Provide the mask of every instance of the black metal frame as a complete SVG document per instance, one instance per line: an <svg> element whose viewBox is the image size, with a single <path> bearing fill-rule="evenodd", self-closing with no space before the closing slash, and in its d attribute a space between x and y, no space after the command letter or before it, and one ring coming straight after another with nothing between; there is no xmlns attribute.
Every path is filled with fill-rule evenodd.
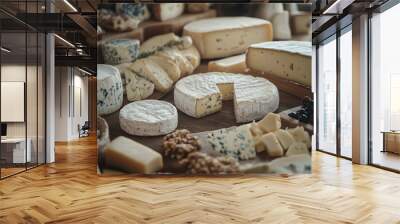
<svg viewBox="0 0 400 224"><path fill-rule="evenodd" d="M47 33L44 33L24 23L25 30L21 34L25 35L25 72L24 95L24 109L25 131L25 169L11 174L6 176L2 176L0 167L0 180L2 180L26 171L37 167L47 163L47 100L47 37ZM44 49L40 53L44 53L41 56L44 61L42 65L42 84L44 84L44 96L43 103L44 115L41 120L44 124L43 149L44 154L43 156L44 162L39 162L39 107L36 107L36 141L37 145L36 150L36 160L34 164L28 167L27 142L28 137L27 112L27 96L28 66L28 33L33 33L27 31L33 31L36 35L36 100L36 104L39 104L39 42L39 32L44 34L42 42ZM1 41L1 37L3 32L0 32L0 45L2 45ZM1 53L0 55L0 69L2 60ZM1 68L0 70L0 82L1 80ZM0 156L1 154L1 143L0 145ZM38 12L38 3L36 6ZM2 10L0 11L7 13L6 11ZM36 0L36 4L40 1ZM25 10L27 6L25 3ZM19 18L14 18L17 20ZM47 6L46 9L47 12ZM1 92L0 95L1 98Z"/></svg>

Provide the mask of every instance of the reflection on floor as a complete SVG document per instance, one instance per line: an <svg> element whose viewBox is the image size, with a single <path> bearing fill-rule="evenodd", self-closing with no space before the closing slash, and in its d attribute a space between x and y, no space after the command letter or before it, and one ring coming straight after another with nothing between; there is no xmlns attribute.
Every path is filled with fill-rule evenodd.
<svg viewBox="0 0 400 224"><path fill-rule="evenodd" d="M393 153L389 152L383 152L376 150L373 155L373 164L375 164L381 166L400 171L400 155L398 154Z"/></svg>
<svg viewBox="0 0 400 224"><path fill-rule="evenodd" d="M155 223L326 223L400 223L400 200L393 200L400 197L400 175L370 166L353 165L350 161L318 152L313 153L313 174L286 177L270 176L196 177L163 177L129 176L101 177L97 175L96 164L97 147L95 137L68 144L58 144L56 148L56 163L39 167L18 175L0 181L0 223Z"/></svg>

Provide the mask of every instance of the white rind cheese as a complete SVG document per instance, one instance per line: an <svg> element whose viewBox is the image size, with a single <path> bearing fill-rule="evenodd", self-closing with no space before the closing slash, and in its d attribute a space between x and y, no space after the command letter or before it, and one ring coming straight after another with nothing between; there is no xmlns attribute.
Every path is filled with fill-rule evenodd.
<svg viewBox="0 0 400 224"><path fill-rule="evenodd" d="M125 105L120 111L119 117L121 129L128 133L132 135L145 136L157 136L167 134L173 131L177 128L178 122L178 116L177 109L171 104L165 101L155 100L142 100Z"/></svg>
<svg viewBox="0 0 400 224"><path fill-rule="evenodd" d="M221 59L220 60L210 61L208 64L208 71L211 72L220 72L239 73L243 73L247 72L246 59L245 53L240 55L238 55Z"/></svg>
<svg viewBox="0 0 400 224"><path fill-rule="evenodd" d="M264 73L272 75L308 86L311 86L311 61L312 49L311 42L301 41L275 41L271 42L268 42L250 45L246 55L246 63L249 69L255 72Z"/></svg>
<svg viewBox="0 0 400 224"><path fill-rule="evenodd" d="M273 17L272 21L274 32L274 40L288 40L292 38L291 30L290 25L290 16L288 11L282 11L284 12L276 13Z"/></svg>
<svg viewBox="0 0 400 224"><path fill-rule="evenodd" d="M163 160L161 154L148 147L134 141L126 137L120 136L115 139L106 146L104 152L104 156L105 164L109 167L116 168L123 171L130 173L150 174L158 171L162 169L163 165Z"/></svg>
<svg viewBox="0 0 400 224"><path fill-rule="evenodd" d="M200 51L201 58L206 59L220 58L244 53L251 44L262 42L271 41L273 38L272 24L266 20L248 17L218 17L214 18L200 20L190 23L184 26L183 35L187 35L191 37L195 46Z"/></svg>
<svg viewBox="0 0 400 224"><path fill-rule="evenodd" d="M184 3L162 3L160 4L154 4L153 7L153 13L155 18L160 21L164 21L166 20L175 18L181 15L184 11L185 6Z"/></svg>
<svg viewBox="0 0 400 224"><path fill-rule="evenodd" d="M234 106L236 121L240 123L260 119L270 112L275 111L279 105L279 94L275 85L263 78L255 77L248 75L214 72L199 74L189 76L182 79L176 83L174 91L174 102L178 109L190 116L198 118L220 111L222 107L222 100L234 100Z"/></svg>
<svg viewBox="0 0 400 224"><path fill-rule="evenodd" d="M116 67L120 70L120 72L124 89L125 94L126 92L127 100L130 101L135 101L144 99L152 95L154 91L155 87L153 83L146 79L140 76L135 73L130 69L129 68L129 64L122 64Z"/></svg>
<svg viewBox="0 0 400 224"><path fill-rule="evenodd" d="M104 115L112 113L118 110L122 106L123 100L123 89L121 77L119 72L117 68L113 66L109 65L102 64L98 64L97 67L97 111L98 115Z"/></svg>
<svg viewBox="0 0 400 224"><path fill-rule="evenodd" d="M103 43L102 47L103 55L104 62L107 64L115 65L134 61L138 56L139 54L139 40L131 39L118 39L114 40L110 40L104 43Z"/></svg>

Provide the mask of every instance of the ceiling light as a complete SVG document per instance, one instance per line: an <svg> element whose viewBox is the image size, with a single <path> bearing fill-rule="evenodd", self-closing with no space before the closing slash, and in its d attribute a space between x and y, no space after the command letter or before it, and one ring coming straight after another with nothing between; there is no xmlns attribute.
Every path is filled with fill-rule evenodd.
<svg viewBox="0 0 400 224"><path fill-rule="evenodd" d="M0 48L2 52L3 51L7 53L10 53L12 51L6 48L2 47Z"/></svg>
<svg viewBox="0 0 400 224"><path fill-rule="evenodd" d="M82 69L78 67L78 71L79 70L84 73L90 76L93 75L87 71Z"/></svg>
<svg viewBox="0 0 400 224"><path fill-rule="evenodd" d="M56 34L53 35L58 38L58 39L62 41L66 44L73 48L75 48L75 45L65 39L60 36Z"/></svg>
<svg viewBox="0 0 400 224"><path fill-rule="evenodd" d="M69 6L74 12L78 12L78 10L67 0L63 0L65 4Z"/></svg>

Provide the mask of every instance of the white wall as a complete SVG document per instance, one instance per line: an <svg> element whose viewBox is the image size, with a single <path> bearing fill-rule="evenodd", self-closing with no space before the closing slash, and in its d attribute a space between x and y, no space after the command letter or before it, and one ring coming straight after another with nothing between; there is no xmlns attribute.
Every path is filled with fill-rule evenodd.
<svg viewBox="0 0 400 224"><path fill-rule="evenodd" d="M83 76L79 70L69 67L56 67L56 76L55 107L55 123L56 127L55 138L56 141L69 141L79 138L78 125L83 125L88 119L88 78ZM80 90L80 98L81 102L79 103L79 98L76 97L79 96L78 90ZM78 105L81 105L82 112L80 113Z"/></svg>

